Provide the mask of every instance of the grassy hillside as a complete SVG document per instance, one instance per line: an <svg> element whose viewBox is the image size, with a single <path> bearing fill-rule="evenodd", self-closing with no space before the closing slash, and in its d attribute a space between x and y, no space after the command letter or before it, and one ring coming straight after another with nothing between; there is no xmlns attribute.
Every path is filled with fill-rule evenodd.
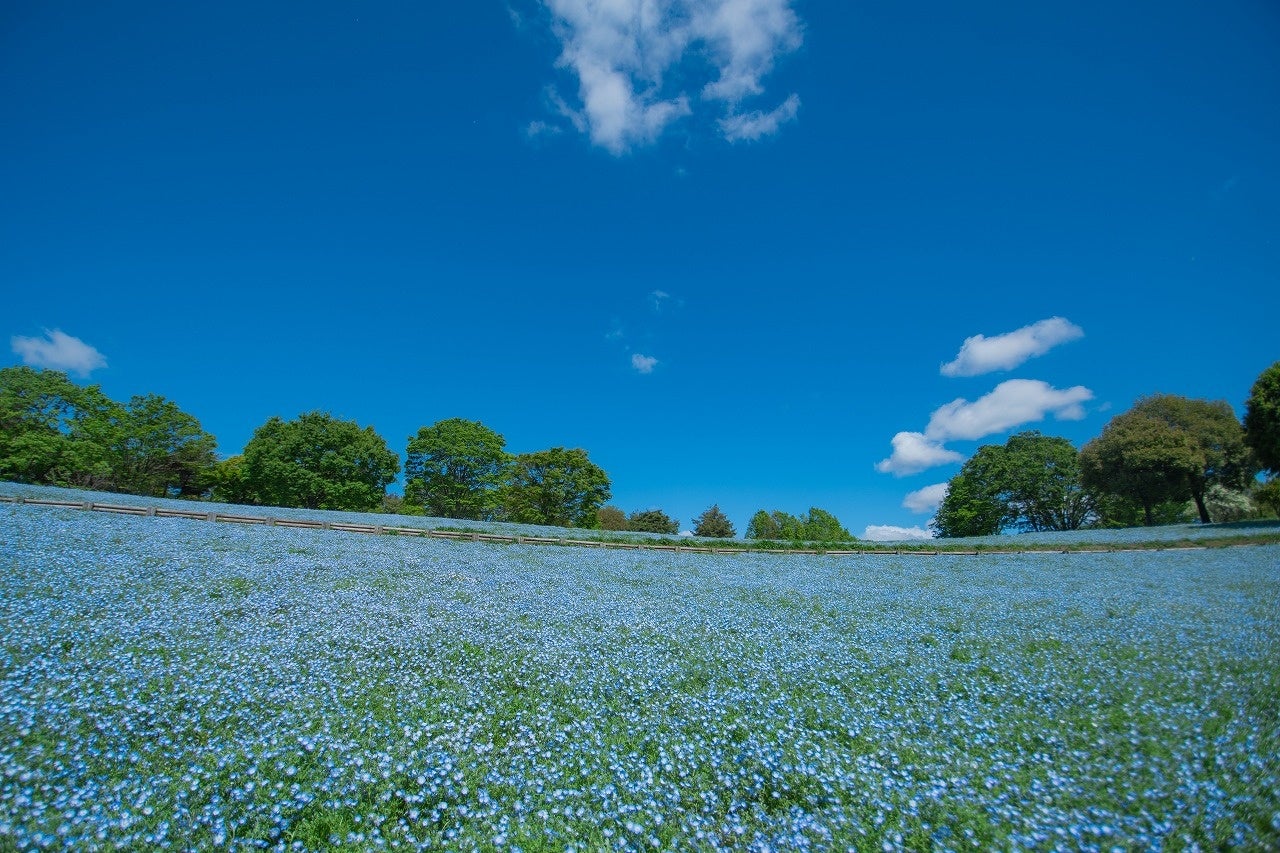
<svg viewBox="0 0 1280 853"><path fill-rule="evenodd" d="M437 849L893 849L1273 847L1280 837L1280 545L1184 552L898 557L729 556L491 545L128 517L19 505L0 505L0 848Z"/></svg>

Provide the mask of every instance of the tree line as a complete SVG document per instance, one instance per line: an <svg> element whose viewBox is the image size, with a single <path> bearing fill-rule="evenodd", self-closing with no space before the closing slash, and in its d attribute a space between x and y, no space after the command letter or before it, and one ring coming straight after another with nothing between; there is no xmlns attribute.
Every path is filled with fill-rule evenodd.
<svg viewBox="0 0 1280 853"><path fill-rule="evenodd" d="M1248 398L1243 421L1237 419L1229 403L1158 394L1140 399L1131 409L1112 418L1099 435L1078 450L1067 440L1030 431L1011 436L1004 444L982 446L951 481L932 524L938 535L946 537L989 535L1006 531L1073 530L1088 526L1117 527L1174 523L1190 515L1203 523L1230 521L1261 514L1265 509L1280 516L1280 365L1278 361L1259 375ZM1256 480L1260 471L1269 474L1266 483Z"/></svg>
<svg viewBox="0 0 1280 853"><path fill-rule="evenodd" d="M400 459L374 429L321 412L307 412L290 421L274 416L257 428L241 453L218 462L215 438L192 416L159 395L137 396L124 403L110 400L97 385L79 386L57 371L10 367L0 369L0 479L160 497L205 498L228 503L331 510L382 511L456 519L503 521L551 526L677 533L679 524L657 508L636 512L629 517L604 503L611 497L611 478L580 448L555 447L523 454L508 454L503 436L479 422L453 418L420 428L407 442L404 498L386 493L400 471ZM696 535L734 536L734 528L716 506L694 520Z"/></svg>
<svg viewBox="0 0 1280 853"><path fill-rule="evenodd" d="M275 416L257 428L242 453L218 462L215 438L175 404L157 395L133 396L127 403L110 400L97 385L79 386L57 371L8 366L0 370L0 479L147 495L211 499L230 503L357 511L385 511L436 517L673 534L681 525L659 508L626 513L610 505L611 479L581 448L556 447L520 455L507 452L503 436L479 422L453 418L422 427L407 442L404 498L386 493L400 471L400 459L373 429L313 411L288 422ZM980 448L951 481L932 525L941 537L985 535L1011 530L1070 530L1085 527L1168 523L1180 520L1189 505L1201 522L1232 520L1268 508L1280 515L1280 361L1257 377L1241 423L1228 403L1164 395L1148 397L1106 424L1102 434L1077 451L1068 440L1029 431ZM815 507L800 515L760 509L751 518L744 535L756 540L838 542L855 539L831 513ZM691 521L695 536L734 537L737 529L716 504ZM1258 471L1269 472L1268 482L1256 482Z"/></svg>

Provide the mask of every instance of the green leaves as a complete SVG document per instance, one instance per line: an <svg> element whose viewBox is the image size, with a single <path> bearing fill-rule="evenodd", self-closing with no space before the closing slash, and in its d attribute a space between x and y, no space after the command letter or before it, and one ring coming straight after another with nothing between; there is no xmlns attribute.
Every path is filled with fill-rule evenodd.
<svg viewBox="0 0 1280 853"><path fill-rule="evenodd" d="M811 507L807 515L795 516L779 510L769 513L762 509L753 514L744 536L748 539L772 541L821 542L834 542L855 541L856 537L843 527L834 515L818 507Z"/></svg>
<svg viewBox="0 0 1280 853"><path fill-rule="evenodd" d="M27 482L71 485L162 497L172 488L187 496L202 493L214 462L215 440L195 419L166 399L157 395L135 396L124 406L105 397L97 386L78 387L61 372L17 367L0 369L0 476Z"/></svg>
<svg viewBox="0 0 1280 853"><path fill-rule="evenodd" d="M1141 399L1132 409L1111 419L1100 436L1085 446L1081 453L1083 481L1089 487L1133 500L1143 507L1147 525L1153 523L1155 506L1171 500L1194 500L1202 523L1212 521L1204 500L1208 486L1218 484L1237 489L1243 488L1257 469L1245 443L1245 433L1227 402L1191 399L1173 395L1160 395Z"/></svg>
<svg viewBox="0 0 1280 853"><path fill-rule="evenodd" d="M1065 438L1043 436L1035 430L1011 436L1004 445L984 445L948 484L948 493L940 505L933 524L940 537L956 537L994 535L1007 528L1035 531L1078 529L1095 517L1094 500L1082 486L1078 453Z"/></svg>
<svg viewBox="0 0 1280 853"><path fill-rule="evenodd" d="M679 523L660 509L633 512L627 519L626 529L630 531L673 535L679 532Z"/></svg>
<svg viewBox="0 0 1280 853"><path fill-rule="evenodd" d="M572 527L595 528L598 524L597 511L611 497L611 482L603 470L591 462L585 450L556 447L548 450L519 455L515 458L508 485L501 491L502 506L508 520L520 523Z"/></svg>
<svg viewBox="0 0 1280 853"><path fill-rule="evenodd" d="M736 534L734 526L716 504L704 511L699 517L694 519L694 528L693 532L696 536L718 538L733 538Z"/></svg>
<svg viewBox="0 0 1280 853"><path fill-rule="evenodd" d="M440 421L430 427L423 427L409 440L406 467L406 502L423 507L426 515L447 518L486 520L493 518L498 506L498 494L511 464L511 456L505 452L505 438L479 422L455 418Z"/></svg>
<svg viewBox="0 0 1280 853"><path fill-rule="evenodd" d="M256 503L286 507L360 511L377 509L388 485L399 471L399 460L372 427L360 428L356 422L337 420L327 413L309 412L288 423L274 416L258 429L244 449L243 484L249 497Z"/></svg>
<svg viewBox="0 0 1280 853"><path fill-rule="evenodd" d="M1250 396L1246 403L1244 422L1246 442L1253 451L1258 462L1273 475L1280 476L1280 362L1275 362L1260 375L1252 387Z"/></svg>

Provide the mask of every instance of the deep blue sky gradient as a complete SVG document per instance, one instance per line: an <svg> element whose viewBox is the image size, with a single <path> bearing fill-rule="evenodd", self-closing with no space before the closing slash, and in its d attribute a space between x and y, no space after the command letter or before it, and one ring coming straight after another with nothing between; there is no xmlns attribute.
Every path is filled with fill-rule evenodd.
<svg viewBox="0 0 1280 853"><path fill-rule="evenodd" d="M684 523L716 501L743 530L754 509L827 507L859 536L867 524L923 526L928 518L900 506L905 493L953 476L955 464L900 478L875 471L895 432L923 429L932 410L960 396L973 401L1010 377L1092 389L1084 420L1026 425L1082 443L1141 395L1162 391L1243 403L1255 376L1280 356L1275 330L1280 272L1280 7L1267 1L1009 4L796 3L805 39L763 82L776 101L794 90L803 102L797 119L761 142L728 144L704 114L678 121L654 144L616 157L573 131L529 138L529 122L554 119L546 91L576 92L544 13L535 4L469 3L186 4L13 2L0 13L0 335L35 336L55 327L98 348L110 363L89 377L114 398L159 392L197 416L232 455L267 417L320 409L376 427L398 453L416 428L450 416L479 419L504 434L512 452L580 445L611 475L620 508L662 507ZM963 379L938 375L968 335L997 335L1055 315L1070 319L1086 335L1012 371ZM633 352L660 359L652 375L631 369ZM1008 433L947 445L965 454Z"/></svg>

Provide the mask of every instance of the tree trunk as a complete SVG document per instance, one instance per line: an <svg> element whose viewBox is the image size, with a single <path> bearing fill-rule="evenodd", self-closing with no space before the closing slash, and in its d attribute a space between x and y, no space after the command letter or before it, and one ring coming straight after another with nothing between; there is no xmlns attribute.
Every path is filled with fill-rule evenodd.
<svg viewBox="0 0 1280 853"><path fill-rule="evenodd" d="M1196 505L1201 523L1206 524L1212 523L1204 501L1203 493L1198 491L1193 494L1193 498Z"/></svg>
<svg viewBox="0 0 1280 853"><path fill-rule="evenodd" d="M1152 506L1149 502L1144 502L1143 505L1145 520L1144 522L1145 526L1154 526L1154 520Z"/></svg>

